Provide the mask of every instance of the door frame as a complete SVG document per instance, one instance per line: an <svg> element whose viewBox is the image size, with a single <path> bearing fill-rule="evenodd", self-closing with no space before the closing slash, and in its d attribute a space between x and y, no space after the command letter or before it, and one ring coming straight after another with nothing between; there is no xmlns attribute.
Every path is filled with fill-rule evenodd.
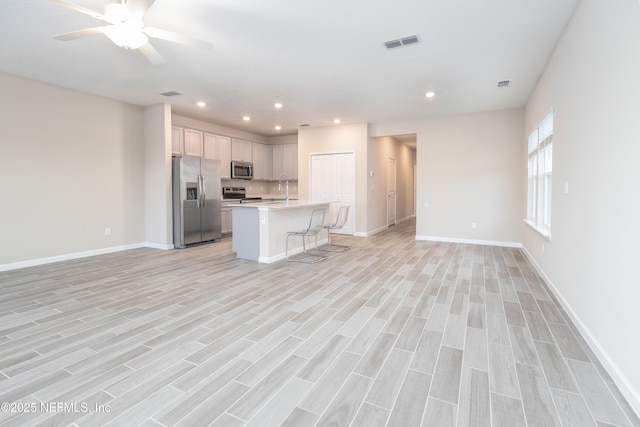
<svg viewBox="0 0 640 427"><path fill-rule="evenodd" d="M387 196L387 227L395 225L397 222L397 160L392 157L387 157L387 180L386 178L387 186L386 192ZM389 215L391 203L391 198L389 196L391 189L393 192L393 222L390 222L390 215ZM390 172L389 170L391 165L393 165L393 189L390 188L389 183L389 178Z"/></svg>

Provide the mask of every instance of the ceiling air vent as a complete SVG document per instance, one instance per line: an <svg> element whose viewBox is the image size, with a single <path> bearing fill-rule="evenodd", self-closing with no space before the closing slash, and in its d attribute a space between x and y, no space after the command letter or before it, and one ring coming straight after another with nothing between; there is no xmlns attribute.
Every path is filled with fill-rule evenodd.
<svg viewBox="0 0 640 427"><path fill-rule="evenodd" d="M170 91L166 92L160 94L163 96L170 97L175 96L183 94L182 93L175 91Z"/></svg>
<svg viewBox="0 0 640 427"><path fill-rule="evenodd" d="M401 42L403 46L405 46L419 42L417 35L414 35L406 37L400 39Z"/></svg>
<svg viewBox="0 0 640 427"><path fill-rule="evenodd" d="M384 42L384 44L387 49L393 49L398 47L405 46L417 43L420 41L417 35L412 35L410 36L409 36L398 39L391 40Z"/></svg>
<svg viewBox="0 0 640 427"><path fill-rule="evenodd" d="M507 87L509 86L510 82L510 80L504 80L502 81L498 81L497 86L498 88Z"/></svg>
<svg viewBox="0 0 640 427"><path fill-rule="evenodd" d="M402 45L401 41L396 39L397 40L393 40L385 42L384 43L387 49L391 49L396 48L402 46Z"/></svg>

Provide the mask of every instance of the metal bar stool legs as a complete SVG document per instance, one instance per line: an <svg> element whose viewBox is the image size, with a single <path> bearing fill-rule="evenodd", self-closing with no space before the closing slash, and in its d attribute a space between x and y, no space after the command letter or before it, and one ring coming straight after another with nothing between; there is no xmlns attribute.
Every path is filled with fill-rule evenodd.
<svg viewBox="0 0 640 427"><path fill-rule="evenodd" d="M335 222L331 224L324 225L323 228L327 230L328 236L328 243L318 248L320 250L328 252L342 252L347 250L351 247L342 245L336 245L331 243L331 231L343 228L346 223L348 218L349 206L340 206Z"/></svg>
<svg viewBox="0 0 640 427"><path fill-rule="evenodd" d="M287 232L287 236L285 250L285 256L288 261L307 263L315 263L326 259L327 257L323 255L312 254L307 251L305 241L307 236L314 236L315 238L317 249L317 235L323 230L325 209L313 209L309 224L305 229ZM288 241L291 236L302 236L303 250L302 254L297 254L290 256L288 254Z"/></svg>

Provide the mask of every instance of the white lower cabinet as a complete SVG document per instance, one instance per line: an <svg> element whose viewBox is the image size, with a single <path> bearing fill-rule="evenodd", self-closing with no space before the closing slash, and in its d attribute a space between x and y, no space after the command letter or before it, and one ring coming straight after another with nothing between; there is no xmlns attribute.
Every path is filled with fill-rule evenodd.
<svg viewBox="0 0 640 427"><path fill-rule="evenodd" d="M232 208L223 206L221 209L221 233L223 234L227 234L232 232Z"/></svg>

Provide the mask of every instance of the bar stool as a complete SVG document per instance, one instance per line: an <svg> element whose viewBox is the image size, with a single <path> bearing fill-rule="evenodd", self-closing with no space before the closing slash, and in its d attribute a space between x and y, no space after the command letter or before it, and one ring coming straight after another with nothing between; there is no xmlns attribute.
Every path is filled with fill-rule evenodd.
<svg viewBox="0 0 640 427"><path fill-rule="evenodd" d="M347 250L351 247L342 245L335 245L331 243L331 231L343 228L347 222L349 210L349 206L345 205L340 207L337 214L335 222L331 224L324 225L323 228L327 230L328 236L328 243L319 247L318 249L323 251L332 252L342 252Z"/></svg>
<svg viewBox="0 0 640 427"><path fill-rule="evenodd" d="M287 235L285 251L285 256L288 261L308 263L315 263L326 259L327 257L323 255L312 254L307 252L305 240L307 236L315 236L315 247L318 247L317 241L318 235L323 229L324 221L325 209L314 209L312 212L309 224L305 229L293 231L288 231ZM288 241L291 236L301 236L303 244L303 253L300 255L295 255L292 257L288 257Z"/></svg>

